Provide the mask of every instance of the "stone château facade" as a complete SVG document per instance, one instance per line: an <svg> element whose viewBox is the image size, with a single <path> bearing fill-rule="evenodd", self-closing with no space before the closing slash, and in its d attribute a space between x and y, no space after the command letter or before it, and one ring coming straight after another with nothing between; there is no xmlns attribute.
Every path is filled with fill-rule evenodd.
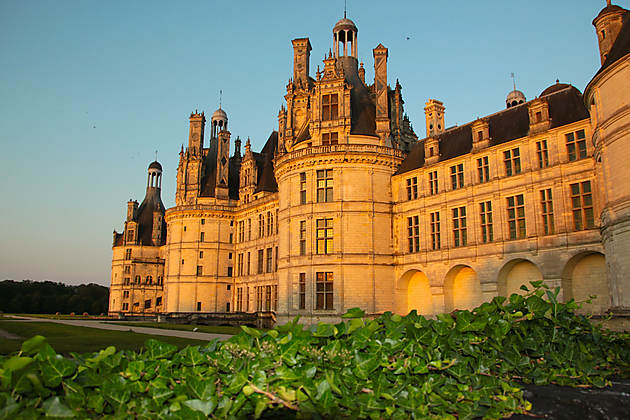
<svg viewBox="0 0 630 420"><path fill-rule="evenodd" d="M419 140L404 112L401 84L390 87L387 71L388 49L379 44L373 51L375 79L369 84L357 54L358 28L345 17L333 27L333 48L313 78L309 73L311 45L307 37L293 40L294 65L277 125L260 152L254 152L248 139L241 153L241 140L236 138L232 155L227 113L220 108L211 116L207 146L205 113L190 114L188 145L180 150L175 207L165 210L160 198L162 167L155 161L150 166L144 203L129 201L124 233L114 233L109 314L202 313L274 311L280 323L300 314L302 322L333 321L351 307L362 307L369 315L390 311L405 314L413 308L426 315L475 306L499 294L518 292L521 285L537 279L561 288L562 299L584 300L593 293L598 297L584 309L596 313L615 308L630 308L630 136L630 13L609 3L595 19L603 66L582 93L573 86L557 82L529 102L520 91L509 92L505 109L461 126L445 128L445 105L434 98L425 103L426 137Z"/></svg>

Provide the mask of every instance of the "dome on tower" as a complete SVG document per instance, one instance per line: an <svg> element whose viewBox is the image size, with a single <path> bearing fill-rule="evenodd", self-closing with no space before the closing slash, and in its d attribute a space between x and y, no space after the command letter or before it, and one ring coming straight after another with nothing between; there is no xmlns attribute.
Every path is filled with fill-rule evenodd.
<svg viewBox="0 0 630 420"><path fill-rule="evenodd" d="M540 97L544 96L549 95L558 91L562 90L571 86L570 84L560 83L558 79L557 79L555 84L552 85L548 87L541 92Z"/></svg>
<svg viewBox="0 0 630 420"><path fill-rule="evenodd" d="M517 90L513 90L507 95L506 102L507 107L509 108L526 102L526 98L522 91Z"/></svg>
<svg viewBox="0 0 630 420"><path fill-rule="evenodd" d="M223 109L219 108L213 114L211 118L212 120L223 119L221 120L226 120L228 119L227 115Z"/></svg>
<svg viewBox="0 0 630 420"><path fill-rule="evenodd" d="M358 32L357 26L355 25L353 21L344 17L344 18L338 21L335 25L332 32L336 32L342 30L347 30L349 29L355 31L353 32Z"/></svg>
<svg viewBox="0 0 630 420"><path fill-rule="evenodd" d="M155 169L162 171L162 167L160 163L158 161L154 161L149 165L148 170Z"/></svg>

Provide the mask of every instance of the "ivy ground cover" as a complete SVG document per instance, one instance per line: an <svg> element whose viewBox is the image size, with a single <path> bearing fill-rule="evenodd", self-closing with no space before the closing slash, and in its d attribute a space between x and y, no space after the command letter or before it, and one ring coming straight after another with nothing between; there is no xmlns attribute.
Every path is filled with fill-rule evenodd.
<svg viewBox="0 0 630 420"><path fill-rule="evenodd" d="M523 296L499 297L471 311L460 311L427 319L413 312L404 317L387 313L374 320L364 319L361 309L350 310L339 324L319 324L307 330L295 321L265 332L243 327L243 332L224 342L213 341L204 346L189 346L182 349L150 339L141 351L117 351L113 346L95 353L61 356L39 335L26 342L18 353L0 358L0 418L33 418L42 417L139 419L268 418L359 418L382 419L433 418L500 418L516 413L526 413L531 407L519 385L523 383L568 385L586 387L606 387L611 377L628 377L630 373L630 340L628 334L605 331L575 312L576 302L562 303L557 301L558 290L552 291L535 282L535 289Z"/></svg>

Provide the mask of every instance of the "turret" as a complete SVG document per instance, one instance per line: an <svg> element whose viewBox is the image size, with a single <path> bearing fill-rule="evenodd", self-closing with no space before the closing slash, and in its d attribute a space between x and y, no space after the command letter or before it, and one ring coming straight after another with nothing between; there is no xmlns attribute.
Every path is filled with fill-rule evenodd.
<svg viewBox="0 0 630 420"><path fill-rule="evenodd" d="M388 49L380 44L373 50L374 62L374 93L376 97L376 131L381 139L381 142L385 142L389 138L390 132L388 97L387 65L388 55Z"/></svg>
<svg viewBox="0 0 630 420"><path fill-rule="evenodd" d="M293 80L296 85L306 87L308 86L309 78L310 52L312 49L308 38L300 38L292 40L294 52L294 61Z"/></svg>
<svg viewBox="0 0 630 420"><path fill-rule="evenodd" d="M425 110L426 128L426 136L429 137L438 135L444 131L444 125L445 117L444 113L445 109L442 102L434 99L430 99L425 105L424 112Z"/></svg>
<svg viewBox="0 0 630 420"><path fill-rule="evenodd" d="M200 154L203 148L203 144L205 121L205 116L203 112L200 115L196 110L193 114L192 112L189 119L190 123L189 132L189 144L188 149L191 154Z"/></svg>
<svg viewBox="0 0 630 420"><path fill-rule="evenodd" d="M620 31L623 24L623 15L628 11L616 5L611 5L611 0L607 0L607 4L605 8L601 10L597 17L592 22L596 29L600 53L600 59L602 65L604 63Z"/></svg>

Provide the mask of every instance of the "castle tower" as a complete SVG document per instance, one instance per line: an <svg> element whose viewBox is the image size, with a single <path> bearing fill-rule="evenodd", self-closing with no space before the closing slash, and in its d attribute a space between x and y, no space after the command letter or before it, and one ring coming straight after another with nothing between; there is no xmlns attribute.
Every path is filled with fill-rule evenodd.
<svg viewBox="0 0 630 420"><path fill-rule="evenodd" d="M197 110L189 116L189 143L185 152L182 145L177 173L176 205L192 204L199 195L201 183L201 176L203 157L203 143L205 122L206 122L204 113L199 114Z"/></svg>
<svg viewBox="0 0 630 420"><path fill-rule="evenodd" d="M297 85L306 87L308 85L309 79L310 52L312 48L308 38L300 38L292 40L294 55L294 63L293 80Z"/></svg>
<svg viewBox="0 0 630 420"><path fill-rule="evenodd" d="M425 110L426 128L426 136L429 137L437 135L444 131L444 122L445 118L444 114L445 108L442 102L434 99L430 99L425 105L424 112Z"/></svg>
<svg viewBox="0 0 630 420"><path fill-rule="evenodd" d="M601 63L603 65L623 25L623 17L627 10L615 5L611 5L611 0L607 0L607 4L605 8L601 10L597 17L592 22L596 29L599 46Z"/></svg>
<svg viewBox="0 0 630 420"><path fill-rule="evenodd" d="M390 132L389 107L388 100L387 62L388 58L388 49L380 44L373 50L374 62L374 90L376 98L376 131L380 138L382 145L389 138Z"/></svg>

